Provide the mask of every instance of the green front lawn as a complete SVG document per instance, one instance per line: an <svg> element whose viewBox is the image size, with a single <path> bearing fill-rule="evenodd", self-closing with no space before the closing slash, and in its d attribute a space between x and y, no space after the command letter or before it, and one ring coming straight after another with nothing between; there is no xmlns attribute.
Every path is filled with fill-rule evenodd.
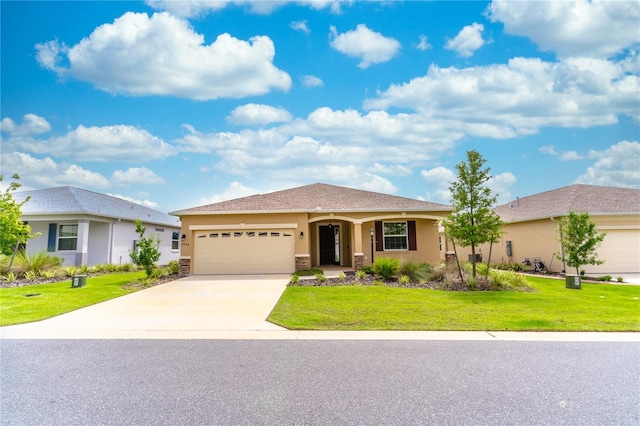
<svg viewBox="0 0 640 426"><path fill-rule="evenodd" d="M71 279L56 283L0 289L0 326L4 326L41 320L124 295L137 290L123 290L122 286L145 276L145 272L130 272L128 273L116 273L93 277L88 277L86 287L76 288L71 288Z"/></svg>
<svg viewBox="0 0 640 426"><path fill-rule="evenodd" d="M566 289L564 281L546 278L530 277L529 282L537 291L532 293L516 292L458 292L434 290L392 288L381 286L305 287L288 287L268 319L274 323L290 329L327 330L485 330L550 331L640 331L640 286L583 283L583 290Z"/></svg>

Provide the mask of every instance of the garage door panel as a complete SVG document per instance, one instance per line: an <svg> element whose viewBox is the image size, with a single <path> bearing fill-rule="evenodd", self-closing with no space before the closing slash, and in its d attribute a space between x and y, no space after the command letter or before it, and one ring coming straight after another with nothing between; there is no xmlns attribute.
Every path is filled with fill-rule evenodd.
<svg viewBox="0 0 640 426"><path fill-rule="evenodd" d="M605 229L606 236L598 250L598 258L605 261L602 265L586 265L582 267L587 273L596 274L612 274L635 273L640 272L640 232L637 230L609 230Z"/></svg>
<svg viewBox="0 0 640 426"><path fill-rule="evenodd" d="M292 230L234 230L228 231L200 231L196 233L194 253L194 274L239 274L262 273L291 273L295 269L294 248L294 237Z"/></svg>

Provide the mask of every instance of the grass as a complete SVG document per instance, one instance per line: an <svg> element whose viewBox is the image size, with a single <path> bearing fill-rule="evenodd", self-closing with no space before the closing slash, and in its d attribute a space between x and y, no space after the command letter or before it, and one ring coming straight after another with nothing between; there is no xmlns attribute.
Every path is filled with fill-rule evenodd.
<svg viewBox="0 0 640 426"><path fill-rule="evenodd" d="M56 283L38 285L13 288L6 288L0 289L0 326L17 324L42 320L74 310L101 302L130 293L137 290L123 290L122 286L145 276L144 272L131 272L110 274L88 278L86 287L72 288L70 279ZM26 295L36 295L31 297Z"/></svg>
<svg viewBox="0 0 640 426"><path fill-rule="evenodd" d="M619 285L582 283L583 290L566 289L564 281L546 278L529 277L529 283L537 292L456 292L420 289L405 289L380 286L306 287L288 287L269 317L269 321L290 329L327 330L467 330L558 331L640 331L640 287Z"/></svg>

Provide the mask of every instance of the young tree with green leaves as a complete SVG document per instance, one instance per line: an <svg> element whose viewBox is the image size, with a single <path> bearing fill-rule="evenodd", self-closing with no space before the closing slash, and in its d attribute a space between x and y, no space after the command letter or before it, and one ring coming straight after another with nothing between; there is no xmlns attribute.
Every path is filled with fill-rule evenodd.
<svg viewBox="0 0 640 426"><path fill-rule="evenodd" d="M476 250L478 246L485 243L498 241L503 222L492 208L498 198L486 184L491 179L490 168L483 168L486 161L476 150L467 151L467 162L461 162L456 166L457 174L457 180L451 183L450 190L452 197L453 212L444 222L447 235L460 246L471 247L472 275L476 279Z"/></svg>
<svg viewBox="0 0 640 426"><path fill-rule="evenodd" d="M557 257L570 267L575 267L577 274L580 274L579 268L584 265L599 265L605 262L598 259L597 253L597 249L607 234L599 232L594 222L591 221L588 213L577 213L570 211L568 215L563 217L558 221L559 241L562 249L561 254Z"/></svg>
<svg viewBox="0 0 640 426"><path fill-rule="evenodd" d="M154 236L144 237L147 228L142 225L142 221L138 219L135 221L136 227L136 233L138 233L139 237L136 247L130 254L133 263L144 268L146 273L147 277L151 277L155 264L159 259L161 254L158 248L160 244L159 238L155 238Z"/></svg>
<svg viewBox="0 0 640 426"><path fill-rule="evenodd" d="M0 193L0 253L7 255L12 255L20 244L26 243L27 239L37 236L32 234L30 226L19 220L22 214L21 207L29 200L29 196L23 201L19 203L14 199L13 194L22 185L17 181L21 178L17 173L12 176L14 181L10 183L8 187ZM0 182L3 182L3 175L0 174Z"/></svg>

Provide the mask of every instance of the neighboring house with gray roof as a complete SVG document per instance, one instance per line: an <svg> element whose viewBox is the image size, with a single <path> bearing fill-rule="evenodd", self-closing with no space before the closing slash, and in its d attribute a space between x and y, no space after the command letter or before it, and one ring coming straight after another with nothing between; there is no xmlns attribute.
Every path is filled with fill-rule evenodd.
<svg viewBox="0 0 640 426"><path fill-rule="evenodd" d="M317 183L290 189L257 195L171 212L181 218L181 265L184 271L196 274L288 273L317 266L338 265L348 269L359 269L364 265L369 265L377 256L411 259L418 262L439 263L441 259L439 245L438 222L452 211L450 206L401 197L331 185Z"/></svg>
<svg viewBox="0 0 640 426"><path fill-rule="evenodd" d="M180 224L177 218L150 208L118 198L73 187L61 187L19 192L14 193L14 199L20 202L30 197L29 201L23 205L21 219L29 224L33 232L41 235L28 240L26 247L28 252L46 251L64 259L64 265L122 264L131 262L129 254L139 237L135 230L135 219L141 219L146 229L145 236L156 235L161 239L159 249L161 253L160 265L179 258L179 236Z"/></svg>
<svg viewBox="0 0 640 426"><path fill-rule="evenodd" d="M517 199L494 209L506 224L501 242L492 247L492 262L522 263L525 258L539 257L550 270L558 272L565 270L565 265L555 256L562 252L558 239L558 220L572 211L579 213L587 212L600 231L607 234L598 251L598 258L605 261L603 265L586 265L582 267L586 274L597 275L633 274L640 273L640 190L634 189L577 184ZM470 252L467 248L458 249L458 255L465 260ZM489 252L489 245L480 247L485 263ZM568 274L576 271L567 270Z"/></svg>

